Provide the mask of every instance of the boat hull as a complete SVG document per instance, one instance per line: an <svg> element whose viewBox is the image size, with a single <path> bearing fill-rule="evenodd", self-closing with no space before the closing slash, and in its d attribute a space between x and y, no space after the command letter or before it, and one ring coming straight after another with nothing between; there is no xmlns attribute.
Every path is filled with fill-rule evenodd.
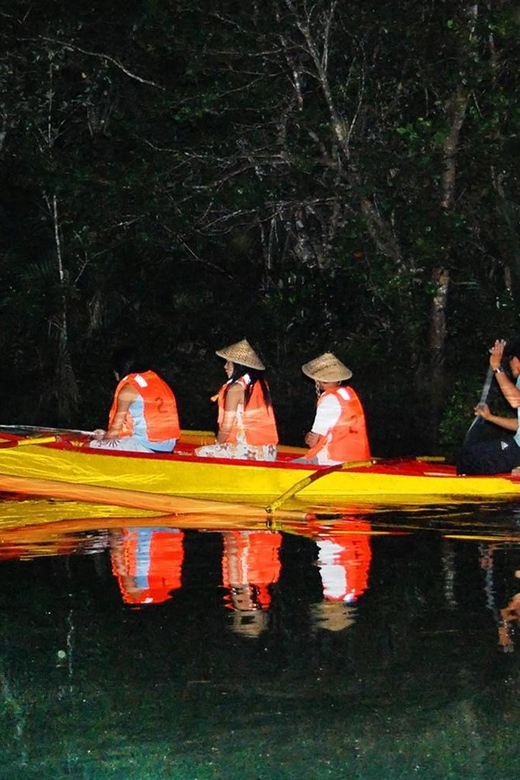
<svg viewBox="0 0 520 780"><path fill-rule="evenodd" d="M244 461L221 461L195 457L189 454L172 455L113 452L57 443L0 449L0 490L9 488L2 488L1 475L21 477L27 479L46 479L69 484L105 487L159 494L267 505L302 481L309 482L290 497L292 502L341 506L350 501L380 504L418 504L472 501L510 500L520 497L520 480L510 475L469 477L456 475L453 467L419 460L391 460L358 467L348 467L307 480L318 471L314 468L290 463L291 451L287 447L276 463Z"/></svg>

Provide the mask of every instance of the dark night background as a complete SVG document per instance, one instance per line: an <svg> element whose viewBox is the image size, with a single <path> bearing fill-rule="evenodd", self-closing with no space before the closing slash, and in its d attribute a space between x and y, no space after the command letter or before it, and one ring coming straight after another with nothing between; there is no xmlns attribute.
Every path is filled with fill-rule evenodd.
<svg viewBox="0 0 520 780"><path fill-rule="evenodd" d="M452 452L464 436L486 372L486 352L493 340L520 332L516 302L519 288L519 9L513 0L474 3L454 1L317 0L312 5L300 0L138 0L89 1L15 0L0 7L0 332L3 366L1 388L2 422L95 428L105 423L113 385L108 359L113 346L134 342L175 388L183 428L214 428L215 410L208 400L225 376L214 350L247 336L268 366L282 439L298 445L313 416L314 390L301 373L300 364L330 349L354 371L353 385L364 401L374 455Z"/></svg>

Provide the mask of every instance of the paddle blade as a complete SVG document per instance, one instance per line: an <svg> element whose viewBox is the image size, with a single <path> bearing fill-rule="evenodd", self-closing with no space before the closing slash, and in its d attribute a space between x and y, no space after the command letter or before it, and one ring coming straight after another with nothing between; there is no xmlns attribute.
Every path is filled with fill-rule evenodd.
<svg viewBox="0 0 520 780"><path fill-rule="evenodd" d="M481 417L476 415L467 432L463 444L463 448L493 438L492 431L497 427L488 423ZM494 377L494 373L492 368L488 367L484 383L478 405L482 406L486 404Z"/></svg>

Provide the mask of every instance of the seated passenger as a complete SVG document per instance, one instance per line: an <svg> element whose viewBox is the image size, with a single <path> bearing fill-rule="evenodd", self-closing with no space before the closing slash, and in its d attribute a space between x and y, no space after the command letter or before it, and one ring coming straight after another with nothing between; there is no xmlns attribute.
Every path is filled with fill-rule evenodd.
<svg viewBox="0 0 520 780"><path fill-rule="evenodd" d="M269 387L264 375L265 367L246 339L217 351L217 355L225 359L224 369L229 379L212 399L218 401L218 432L215 444L198 448L195 452L199 457L227 458L274 461L277 455L278 434Z"/></svg>
<svg viewBox="0 0 520 780"><path fill-rule="evenodd" d="M303 458L299 458L294 462L322 465L336 465L346 462L365 461L371 458L363 408L357 395L350 386L346 386L345 382L351 378L352 372L331 353L327 352L302 366L303 373L315 381L318 397L316 414L311 430L305 435L305 442L310 449Z"/></svg>
<svg viewBox="0 0 520 780"><path fill-rule="evenodd" d="M496 440L466 444L460 452L457 464L457 472L462 475L490 475L509 472L520 465L520 339L516 339L510 343L498 339L491 349L489 363L499 387L505 399L517 413L515 417L505 417L492 414L487 404L478 404L474 411L476 415L504 430ZM507 360L513 381L509 378L502 365L502 359Z"/></svg>
<svg viewBox="0 0 520 780"><path fill-rule="evenodd" d="M97 448L108 448L127 451L160 452L172 452L180 433L180 429L175 396L169 386L153 371L138 361L134 347L125 347L114 351L112 358L112 365L115 376L118 381L109 415L108 430L96 430L96 440L89 446Z"/></svg>

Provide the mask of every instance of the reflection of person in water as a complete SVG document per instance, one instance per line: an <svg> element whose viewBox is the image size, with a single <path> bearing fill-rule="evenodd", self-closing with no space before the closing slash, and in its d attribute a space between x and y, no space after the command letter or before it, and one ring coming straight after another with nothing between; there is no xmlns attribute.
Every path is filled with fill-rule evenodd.
<svg viewBox="0 0 520 780"><path fill-rule="evenodd" d="M233 611L232 630L246 637L258 637L267 627L268 611L271 604L271 586L279 580L281 566L279 554L282 537L280 533L265 531L228 531L223 533L224 546L222 566L223 572L223 584L228 589L227 604Z"/></svg>
<svg viewBox="0 0 520 780"><path fill-rule="evenodd" d="M520 593L516 593L507 606L500 610L500 617L498 627L498 643L504 652L514 652L514 643L511 635L514 625L520 624ZM516 576L520 576L518 572Z"/></svg>
<svg viewBox="0 0 520 780"><path fill-rule="evenodd" d="M513 629L520 624L520 593L515 593L505 607L499 610L498 633L498 642L503 651L509 653L514 651L514 644L512 636ZM518 569L515 573L515 578L520 579L520 572Z"/></svg>
<svg viewBox="0 0 520 780"><path fill-rule="evenodd" d="M181 587L181 576L184 554L183 543L184 533L176 529L139 527L141 528L124 529L113 534L111 541L112 572L117 577L124 603L135 605L140 605L163 602L170 598L171 592Z"/></svg>
<svg viewBox="0 0 520 780"><path fill-rule="evenodd" d="M319 569L323 588L323 601L312 606L311 613L315 627L335 631L343 630L354 623L356 609L353 605L368 586L368 577L371 559L371 552L369 536L370 524L362 520L343 520L341 530L331 529L330 533L320 529L314 539L318 549L318 556L316 563Z"/></svg>
<svg viewBox="0 0 520 780"><path fill-rule="evenodd" d="M493 613L497 626L499 647L506 653L514 652L514 645L513 636L516 627L520 625L520 592L515 592L510 598L506 591L517 590L519 586L520 570L514 570L514 580L513 589L500 579L497 584L495 575L496 559L506 555L507 568L511 571L511 562L508 554L515 551L509 547L493 544L480 546L480 568L485 572L485 583L486 605ZM496 604L507 602L506 606L499 608Z"/></svg>

